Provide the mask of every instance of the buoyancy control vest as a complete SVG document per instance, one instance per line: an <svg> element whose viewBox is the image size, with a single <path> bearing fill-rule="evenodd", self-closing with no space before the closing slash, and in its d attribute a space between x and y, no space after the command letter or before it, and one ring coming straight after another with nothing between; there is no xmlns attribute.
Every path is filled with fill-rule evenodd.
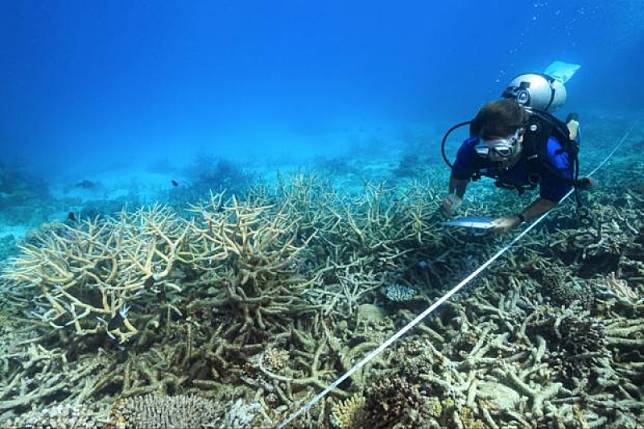
<svg viewBox="0 0 644 429"><path fill-rule="evenodd" d="M574 186L577 179L579 143L571 139L568 128L564 123L552 115L546 112L525 107L527 118L523 126L525 130L523 141L522 156L525 160L527 166L528 184L520 185L505 183L499 179L499 172L493 169L475 172L472 180L478 180L482 175L496 179L496 186L508 189L515 189L521 194L527 189L533 190L539 182L541 173L545 170L569 185ZM558 155L563 152L568 153L568 158L573 165L573 180L566 178L548 162L548 141L550 137L555 137L562 147L554 155ZM474 119L470 124L470 136L479 136L481 126Z"/></svg>
<svg viewBox="0 0 644 429"><path fill-rule="evenodd" d="M524 123L525 132L523 143L523 156L525 157L528 170L529 183L524 186L504 183L498 180L498 172L491 170L475 172L471 180L478 180L483 175L497 179L495 184L500 187L514 189L521 193L528 189L534 189L539 182L541 173L546 170L563 182L574 187L577 204L581 206L581 202L577 190L590 184L588 179L579 179L579 142L571 139L567 125L551 114L540 110L524 107L527 113L527 118ZM572 180L563 176L548 161L548 141L550 137L556 138L561 143L561 148L556 154L566 152L573 168ZM443 137L441 144L441 152L444 160L449 167L453 167L446 155L445 144L448 137L454 130L463 126L469 125L470 136L479 136L481 126L474 120L459 123L450 128Z"/></svg>

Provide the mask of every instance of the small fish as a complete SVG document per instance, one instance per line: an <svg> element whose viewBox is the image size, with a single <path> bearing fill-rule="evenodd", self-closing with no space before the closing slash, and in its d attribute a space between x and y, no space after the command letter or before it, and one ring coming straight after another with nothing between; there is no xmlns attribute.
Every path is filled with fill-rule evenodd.
<svg viewBox="0 0 644 429"><path fill-rule="evenodd" d="M76 184L75 186L78 188L85 189L93 189L97 187L96 183L86 179L84 179Z"/></svg>
<svg viewBox="0 0 644 429"><path fill-rule="evenodd" d="M108 323L107 330L109 332L117 329L121 327L124 321L127 317L128 312L130 307L124 304L118 311L110 320Z"/></svg>
<svg viewBox="0 0 644 429"><path fill-rule="evenodd" d="M127 348L123 346L118 346L118 350L116 353L116 359L118 363L123 363L127 361L129 354L129 353Z"/></svg>
<svg viewBox="0 0 644 429"><path fill-rule="evenodd" d="M155 282L155 280L153 276L151 275L147 277L144 282L144 287L147 288L151 288L154 286Z"/></svg>
<svg viewBox="0 0 644 429"><path fill-rule="evenodd" d="M158 289L155 291L157 299L160 301L165 301L166 299L166 289L164 284L160 285Z"/></svg>
<svg viewBox="0 0 644 429"><path fill-rule="evenodd" d="M69 212L67 216L67 218L69 221L76 222L77 220L77 218L74 212Z"/></svg>
<svg viewBox="0 0 644 429"><path fill-rule="evenodd" d="M459 218L445 222L441 222L441 225L458 227L474 229L485 230L493 228L493 218L487 217L471 217L469 218Z"/></svg>
<svg viewBox="0 0 644 429"><path fill-rule="evenodd" d="M97 261L96 262L94 266L97 271L101 272L105 270L110 270L111 262L109 259L101 259Z"/></svg>
<svg viewBox="0 0 644 429"><path fill-rule="evenodd" d="M171 180L172 185L175 187L179 186L179 183L175 180Z"/></svg>

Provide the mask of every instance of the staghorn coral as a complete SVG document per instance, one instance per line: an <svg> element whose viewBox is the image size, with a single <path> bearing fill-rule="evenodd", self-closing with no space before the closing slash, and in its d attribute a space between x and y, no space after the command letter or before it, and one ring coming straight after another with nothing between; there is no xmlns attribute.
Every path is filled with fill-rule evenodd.
<svg viewBox="0 0 644 429"><path fill-rule="evenodd" d="M616 299L616 300L628 303L636 303L640 298L637 292L630 286L626 280L618 278L613 271L608 275L594 282L597 287L597 293L603 297Z"/></svg>
<svg viewBox="0 0 644 429"><path fill-rule="evenodd" d="M111 423L115 429L156 428L170 429L193 428L213 428L221 426L222 422L219 405L215 402L203 399L193 395L163 396L151 394L120 400L115 404L110 417Z"/></svg>
<svg viewBox="0 0 644 429"><path fill-rule="evenodd" d="M214 299L195 303L192 308L207 306L229 311L239 317L234 330L243 335L236 335L242 343L249 341L256 337L266 337L268 326L289 314L299 314L307 311L306 302L297 298L298 292L306 288L307 282L295 269L303 251L315 235L301 236L296 220L288 214L286 205L256 207L238 202L233 196L231 206L222 206L222 201L213 197L209 203L196 206L192 209L199 217L192 229L194 238L190 244L190 251L200 263L210 282L218 285Z"/></svg>
<svg viewBox="0 0 644 429"><path fill-rule="evenodd" d="M71 403L84 404L100 386L103 380L108 379L112 374L105 368L106 362L102 356L97 357L87 356L70 363L62 350L56 349L49 350L39 345L35 345L30 341L21 341L17 338L9 344L10 352L2 355L2 370L0 374L0 422L5 418L13 418L31 408L44 409L55 399L64 398ZM3 339L11 339L11 336L3 336ZM33 405L41 403L38 408Z"/></svg>
<svg viewBox="0 0 644 429"><path fill-rule="evenodd" d="M33 243L22 246L22 253L5 268L2 277L16 288L33 290L35 304L28 316L61 331L69 331L80 337L105 333L123 344L139 332L136 326L137 311L150 302L158 302L159 291L154 286L180 291L181 287L169 280L175 265L184 260L181 254L189 226L168 209L158 206L148 210L140 210L131 214L123 212L115 219L86 221L75 227L64 224L53 226L47 234L38 235Z"/></svg>

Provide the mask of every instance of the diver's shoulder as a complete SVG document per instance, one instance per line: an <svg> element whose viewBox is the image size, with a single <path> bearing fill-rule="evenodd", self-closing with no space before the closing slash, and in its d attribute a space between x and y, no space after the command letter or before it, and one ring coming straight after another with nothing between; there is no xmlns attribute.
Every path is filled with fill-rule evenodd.
<svg viewBox="0 0 644 429"><path fill-rule="evenodd" d="M457 160L470 163L477 161L477 156L475 147L478 141L478 137L474 136L466 139L461 145L457 152Z"/></svg>
<svg viewBox="0 0 644 429"><path fill-rule="evenodd" d="M471 156L476 154L475 146L477 145L478 141L478 137L472 136L465 139L458 151L459 156Z"/></svg>
<svg viewBox="0 0 644 429"><path fill-rule="evenodd" d="M476 136L471 136L464 140L462 147L472 148L473 149L476 145L478 142L478 137Z"/></svg>

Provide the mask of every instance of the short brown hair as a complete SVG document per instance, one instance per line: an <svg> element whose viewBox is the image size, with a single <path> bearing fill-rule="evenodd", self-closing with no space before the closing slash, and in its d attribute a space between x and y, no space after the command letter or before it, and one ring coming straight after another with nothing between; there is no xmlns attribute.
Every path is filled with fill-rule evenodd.
<svg viewBox="0 0 644 429"><path fill-rule="evenodd" d="M477 135L486 138L494 136L501 137L509 136L524 125L527 115L524 109L519 103L511 99L502 99L485 104L480 110L471 124L470 131L470 135Z"/></svg>

